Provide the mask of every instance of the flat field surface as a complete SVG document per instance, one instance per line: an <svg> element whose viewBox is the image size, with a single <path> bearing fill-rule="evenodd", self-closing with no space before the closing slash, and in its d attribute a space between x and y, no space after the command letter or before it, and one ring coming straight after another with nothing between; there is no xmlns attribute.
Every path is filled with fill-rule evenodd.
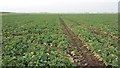
<svg viewBox="0 0 120 68"><path fill-rule="evenodd" d="M47 66L45 65L54 66L100 66L107 66L109 65L114 66L118 66L118 56L119 52L117 48L118 46L118 39L119 41L118 34L118 18L117 14L3 14L2 17L2 52L3 50L2 57L2 65L4 66L8 65L23 66Z"/></svg>

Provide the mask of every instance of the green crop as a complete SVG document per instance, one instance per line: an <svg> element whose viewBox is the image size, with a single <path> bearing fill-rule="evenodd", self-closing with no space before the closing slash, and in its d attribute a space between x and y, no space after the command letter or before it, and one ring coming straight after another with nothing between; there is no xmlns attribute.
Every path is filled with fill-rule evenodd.
<svg viewBox="0 0 120 68"><path fill-rule="evenodd" d="M104 37L98 34L98 35L91 31L88 27L93 28L97 29L95 30L100 30L101 32L109 34L113 36L118 37L118 29L117 18L117 14L60 14L62 15L56 14L5 14L7 15L2 15L3 20L2 27L2 35L3 33L2 40L2 48L3 52L2 57L2 65L5 66L13 65L18 66L47 66L45 65L52 66L75 66L76 64L71 58L67 52L69 50L70 46L69 41L62 29L59 18L61 16L70 29L73 31L78 38L88 45L89 48L103 58L104 63L107 65L117 66L118 64L118 56L117 56L119 52L117 49L118 44L117 41L118 40L114 40L110 37ZM74 50L73 52L77 53L78 50ZM78 58L80 59L79 55Z"/></svg>
<svg viewBox="0 0 120 68"><path fill-rule="evenodd" d="M22 15L16 14L12 15L4 15L3 18L3 31L2 29L3 33L3 45L2 43L3 49L3 65L8 65L25 66L41 66L48 65L52 66L57 65L57 66L61 65L66 66L74 65L74 63L70 61L70 60L67 54L66 55L66 50L68 46L68 42L66 38L65 39L65 35L61 29L61 27L59 21L58 15L46 15L42 14L38 15L34 14L29 15L25 14Z"/></svg>

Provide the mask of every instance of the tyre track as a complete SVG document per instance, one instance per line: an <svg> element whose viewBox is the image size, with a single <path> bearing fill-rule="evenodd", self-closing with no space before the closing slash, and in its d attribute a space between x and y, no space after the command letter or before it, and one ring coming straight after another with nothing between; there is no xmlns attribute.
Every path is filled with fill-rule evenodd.
<svg viewBox="0 0 120 68"><path fill-rule="evenodd" d="M105 66L104 62L102 61L104 60L99 60L100 58L101 57L97 58L97 56L93 53L92 52L92 51L88 49L87 45L80 40L68 26L67 26L62 18L58 18L60 19L60 22L64 32L65 33L67 38L68 38L70 45L70 47L69 47L67 52L73 59L75 63L79 66ZM76 52L73 51L76 50Z"/></svg>
<svg viewBox="0 0 120 68"><path fill-rule="evenodd" d="M93 33L97 35L100 35L104 37L111 38L111 39L116 41L120 40L120 38L117 37L112 35L112 34L105 33L99 30L92 26L88 27L86 27L82 24L81 24L77 21L76 21L66 18L67 19L70 21L75 22L79 25L83 26L88 29Z"/></svg>
<svg viewBox="0 0 120 68"><path fill-rule="evenodd" d="M100 36L108 38L112 38L111 39L118 42L119 44L120 42L120 38L117 37L110 34L108 34L96 29L96 28L91 26L89 27L84 26L86 25L81 24L77 21L72 20L68 18L65 18L68 20L72 22L74 22L81 26L85 28L88 28L86 29L93 33ZM120 48L118 45L118 47L116 46L112 46L112 43L110 43L105 46L108 46L116 48ZM97 41L101 43L103 42L99 41Z"/></svg>

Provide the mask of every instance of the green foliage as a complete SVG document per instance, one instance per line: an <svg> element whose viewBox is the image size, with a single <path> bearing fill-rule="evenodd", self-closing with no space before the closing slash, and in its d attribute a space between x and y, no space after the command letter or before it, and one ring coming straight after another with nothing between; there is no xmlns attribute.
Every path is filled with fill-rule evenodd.
<svg viewBox="0 0 120 68"><path fill-rule="evenodd" d="M85 41L89 46L89 48L93 51L94 51L103 58L104 62L108 65L118 66L118 55L119 51L117 49L118 44L117 40L114 40L110 38L104 37L100 36L102 35L97 35L89 30L90 29L85 28L82 26L83 25L86 26L86 27L90 27L90 25L94 25L91 27L96 27L96 29L104 29L100 31L105 32L109 34L110 34L114 35L111 33L114 33L116 30L116 32L115 36L119 36L117 35L118 29L117 24L116 20L117 22L117 14L82 14L80 15L63 15L63 17L68 26L72 27L71 28L74 32L81 40L85 40ZM77 23L81 24L83 24L81 25L77 25L79 24ZM110 26L107 25L109 24Z"/></svg>
<svg viewBox="0 0 120 68"><path fill-rule="evenodd" d="M47 65L52 66L73 66L77 65L73 62L71 60L67 53L66 53L69 46L68 40L65 36L64 32L62 31L59 19L59 15L55 14L6 14L8 15L3 15L3 19L2 32L3 33L2 42L3 51L2 58L2 65L7 65L26 66L43 66ZM105 32L108 34L115 35L113 36L118 36L118 33L117 14L64 14L66 15L62 15L62 16L65 21L65 22L73 31L79 38L88 44L90 49L95 52L102 57L104 62L109 65L117 66L118 64L117 65L118 56L117 56L119 51L115 48L114 47L119 45L117 45L117 41L113 40L110 38L102 37L101 35L97 35L93 33L86 28L85 28L80 25L77 23L85 25L87 27L96 27L96 29L103 31L101 32ZM78 50L73 50L76 51Z"/></svg>
<svg viewBox="0 0 120 68"><path fill-rule="evenodd" d="M52 65L62 66L60 65L65 66L74 65L74 63L70 61L70 59L65 57L69 57L68 56L66 52L66 48L68 47L68 43L67 39L66 39L64 34L59 23L59 20L58 15L53 15L39 14L41 15L33 14L28 15L26 14L20 14L22 15L16 14L13 14L9 15L4 15L3 18L3 44L2 42L3 48L3 65L8 65L25 66L43 66L47 65L54 66ZM58 52L60 51L60 53ZM59 51L58 50L59 48Z"/></svg>

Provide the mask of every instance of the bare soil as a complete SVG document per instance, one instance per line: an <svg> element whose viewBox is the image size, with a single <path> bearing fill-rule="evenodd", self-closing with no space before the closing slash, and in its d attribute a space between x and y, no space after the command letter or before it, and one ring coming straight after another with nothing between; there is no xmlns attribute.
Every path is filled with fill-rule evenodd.
<svg viewBox="0 0 120 68"><path fill-rule="evenodd" d="M79 39L74 33L66 24L62 18L60 18L60 22L63 30L66 35L66 36L69 41L70 47L69 45L68 52L67 53L72 57L75 63L79 66L105 66L104 62L101 60L97 59L94 53L92 53L92 51L88 49L88 47L84 44L86 43L81 42L83 41Z"/></svg>
<svg viewBox="0 0 120 68"><path fill-rule="evenodd" d="M104 37L107 37L117 41L120 40L120 38L117 37L113 35L105 33L99 30L92 26L90 27L84 27L89 29L87 30L89 30L95 34L100 35ZM79 22L66 18L69 20L73 22L75 22L79 25L84 25L79 23Z"/></svg>

